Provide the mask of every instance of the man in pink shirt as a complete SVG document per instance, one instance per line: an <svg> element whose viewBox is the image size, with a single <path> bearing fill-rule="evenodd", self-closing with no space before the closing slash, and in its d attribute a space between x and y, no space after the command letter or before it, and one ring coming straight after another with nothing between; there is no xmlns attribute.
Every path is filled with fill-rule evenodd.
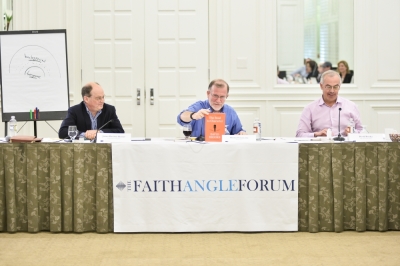
<svg viewBox="0 0 400 266"><path fill-rule="evenodd" d="M329 128L332 130L332 136L338 136L339 107L341 108L340 117L340 134L346 136L350 131L349 123L354 120L355 133L362 131L362 125L360 119L360 115L357 106L353 102L342 97L338 96L341 84L341 78L337 72L330 70L323 73L321 77L320 86L322 93L322 97L307 105L302 112L296 134L296 137L313 137L326 136Z"/></svg>

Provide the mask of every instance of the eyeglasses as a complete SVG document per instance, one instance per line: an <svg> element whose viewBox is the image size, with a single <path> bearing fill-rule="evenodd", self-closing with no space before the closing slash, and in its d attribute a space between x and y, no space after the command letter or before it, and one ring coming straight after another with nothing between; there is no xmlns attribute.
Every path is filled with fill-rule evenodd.
<svg viewBox="0 0 400 266"><path fill-rule="evenodd" d="M326 85L325 88L327 90L331 90L332 89L336 91L340 89L340 85L330 86L332 85Z"/></svg>
<svg viewBox="0 0 400 266"><path fill-rule="evenodd" d="M220 96L213 94L211 94L211 97L215 100L220 99L222 101L226 100L227 96Z"/></svg>
<svg viewBox="0 0 400 266"><path fill-rule="evenodd" d="M101 96L95 97L89 96L92 97L94 100L99 101L104 101L105 97L106 96Z"/></svg>

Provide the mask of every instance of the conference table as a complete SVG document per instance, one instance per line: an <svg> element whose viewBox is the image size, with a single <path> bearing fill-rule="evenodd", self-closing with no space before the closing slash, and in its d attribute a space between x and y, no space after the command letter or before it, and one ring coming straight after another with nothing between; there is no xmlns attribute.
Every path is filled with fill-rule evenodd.
<svg viewBox="0 0 400 266"><path fill-rule="evenodd" d="M112 144L72 143L1 143L0 148L0 211L0 232L87 232L94 231L100 233L114 232L114 221L112 172ZM346 230L364 231L368 230L383 231L400 229L400 143L384 142L352 142L338 143L317 142L313 143L298 143L298 230L306 232L318 232L322 231L339 232ZM268 145L264 140L258 145Z"/></svg>

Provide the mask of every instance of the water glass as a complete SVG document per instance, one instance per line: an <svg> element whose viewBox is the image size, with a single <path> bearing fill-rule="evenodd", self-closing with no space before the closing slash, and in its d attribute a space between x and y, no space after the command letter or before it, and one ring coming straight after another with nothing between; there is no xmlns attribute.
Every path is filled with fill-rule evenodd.
<svg viewBox="0 0 400 266"><path fill-rule="evenodd" d="M68 129L68 135L71 139L73 141L77 135L78 133L77 128L74 124L74 126L69 126Z"/></svg>

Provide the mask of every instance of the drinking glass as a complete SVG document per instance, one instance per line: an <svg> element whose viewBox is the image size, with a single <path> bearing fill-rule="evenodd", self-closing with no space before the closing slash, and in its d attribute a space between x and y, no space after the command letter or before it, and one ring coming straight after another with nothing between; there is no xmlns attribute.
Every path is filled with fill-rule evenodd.
<svg viewBox="0 0 400 266"><path fill-rule="evenodd" d="M71 139L71 141L73 141L77 135L78 134L77 127L75 126L69 126L68 129L68 135Z"/></svg>
<svg viewBox="0 0 400 266"><path fill-rule="evenodd" d="M191 139L189 138L192 132L192 128L191 124L186 124L184 125L183 126L183 134L185 135L185 139L187 140Z"/></svg>

